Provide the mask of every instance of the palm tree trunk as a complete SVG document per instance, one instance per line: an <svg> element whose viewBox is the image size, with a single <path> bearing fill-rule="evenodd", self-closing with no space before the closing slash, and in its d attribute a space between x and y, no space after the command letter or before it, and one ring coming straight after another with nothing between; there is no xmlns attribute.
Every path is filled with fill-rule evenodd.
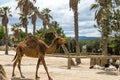
<svg viewBox="0 0 120 80"><path fill-rule="evenodd" d="M45 38L46 30L46 25L42 25L44 26L43 29L42 33L42 37Z"/></svg>
<svg viewBox="0 0 120 80"><path fill-rule="evenodd" d="M8 33L7 26L5 26L5 33L6 31L5 38L5 43L6 47L5 54L8 55Z"/></svg>
<svg viewBox="0 0 120 80"><path fill-rule="evenodd" d="M79 29L78 28L78 14L76 10L74 13L74 19L75 31L74 29L75 33L75 37L76 47L76 51L79 55L80 54L80 50L78 37L79 36L78 33Z"/></svg>
<svg viewBox="0 0 120 80"><path fill-rule="evenodd" d="M78 24L78 11L77 8L74 12L74 25L75 37L76 47L76 51L77 55L80 55L80 49L78 37L79 36L78 31L79 31ZM82 63L81 62L80 58L76 58L77 65L78 64Z"/></svg>
<svg viewBox="0 0 120 80"><path fill-rule="evenodd" d="M105 38L103 34L102 37L103 49L102 53L105 57L106 56L108 52L107 47L108 41L106 36Z"/></svg>
<svg viewBox="0 0 120 80"><path fill-rule="evenodd" d="M29 27L25 26L25 32L27 36L28 34L28 28Z"/></svg>
<svg viewBox="0 0 120 80"><path fill-rule="evenodd" d="M33 28L33 35L35 35L36 25L34 23Z"/></svg>

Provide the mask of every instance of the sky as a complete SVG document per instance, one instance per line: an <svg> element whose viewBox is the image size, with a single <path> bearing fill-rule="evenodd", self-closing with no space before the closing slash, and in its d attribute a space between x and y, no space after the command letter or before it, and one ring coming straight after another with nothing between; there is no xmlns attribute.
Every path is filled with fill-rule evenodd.
<svg viewBox="0 0 120 80"><path fill-rule="evenodd" d="M67 36L74 37L74 16L72 10L69 9L69 0L37 0L36 4L34 5L37 6L38 6L40 11L45 8L49 8L51 10L50 15L52 15L53 19L52 21L56 21L58 22L60 26L63 30L66 35ZM92 26L95 24L94 17L94 11L90 11L90 5L96 0L80 0L80 3L78 5L78 9L79 17L78 19L79 23L78 21L79 29L79 36L96 37L100 37L100 34L97 29ZM10 19L8 26L10 28L13 23L19 23L20 21L19 22L19 17L18 12L19 14L19 9L16 10L17 2L14 0L0 0L0 7L7 6L11 7L11 9L13 17L8 18ZM42 26L41 20L39 18L37 21L37 29L40 29ZM32 32L32 26L33 25L29 24L29 30L27 31ZM9 32L10 34L12 33L9 28Z"/></svg>

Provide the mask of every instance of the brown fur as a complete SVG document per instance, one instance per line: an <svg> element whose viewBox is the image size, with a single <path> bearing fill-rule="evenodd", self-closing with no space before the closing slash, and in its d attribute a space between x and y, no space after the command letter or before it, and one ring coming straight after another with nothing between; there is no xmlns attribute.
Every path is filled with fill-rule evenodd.
<svg viewBox="0 0 120 80"><path fill-rule="evenodd" d="M35 36L31 35L25 38L25 44L30 48L36 48L39 42L39 41Z"/></svg>
<svg viewBox="0 0 120 80"><path fill-rule="evenodd" d="M50 46L49 46L44 42L40 40L38 41L39 40L31 40L31 43L33 41L33 43L37 43L37 45L31 45L31 46L30 48L30 43L27 43L26 45L26 41L20 42L17 47L16 50L16 54L13 60L14 60L13 67L12 77L13 76L15 76L14 72L16 64L18 63L18 68L20 72L22 78L23 77L24 77L21 71L21 66L20 68L21 62L21 58L22 60L23 55L25 55L29 57L38 58L38 60L36 68L36 74L35 75L37 79L38 77L38 69L41 61L47 73L49 80L53 80L52 79L49 74L48 71L44 58L46 52L46 54L51 54L55 52L59 44L60 45L61 45L65 43L65 40L63 38L59 37L56 38L55 38ZM29 40L29 38L32 39L29 37L26 39Z"/></svg>
<svg viewBox="0 0 120 80"><path fill-rule="evenodd" d="M0 65L0 80L8 80L6 73L2 65Z"/></svg>

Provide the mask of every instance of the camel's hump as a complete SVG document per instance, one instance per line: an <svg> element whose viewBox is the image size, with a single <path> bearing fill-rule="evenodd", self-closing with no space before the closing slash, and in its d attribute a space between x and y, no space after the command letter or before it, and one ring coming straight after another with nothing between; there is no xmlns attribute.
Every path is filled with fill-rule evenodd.
<svg viewBox="0 0 120 80"><path fill-rule="evenodd" d="M25 43L28 47L32 48L36 48L39 44L38 44L39 42L38 38L32 35L28 36L25 38Z"/></svg>

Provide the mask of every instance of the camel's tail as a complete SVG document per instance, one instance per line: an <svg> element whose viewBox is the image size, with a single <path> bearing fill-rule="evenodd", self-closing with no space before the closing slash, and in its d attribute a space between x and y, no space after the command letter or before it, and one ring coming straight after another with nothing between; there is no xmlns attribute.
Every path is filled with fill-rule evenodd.
<svg viewBox="0 0 120 80"><path fill-rule="evenodd" d="M22 52L22 49L19 47L16 48L16 53L14 57L12 61L13 61L17 58L18 54L17 55L18 52Z"/></svg>
<svg viewBox="0 0 120 80"><path fill-rule="evenodd" d="M17 55L17 53L16 53L12 61L12 62L16 59Z"/></svg>

